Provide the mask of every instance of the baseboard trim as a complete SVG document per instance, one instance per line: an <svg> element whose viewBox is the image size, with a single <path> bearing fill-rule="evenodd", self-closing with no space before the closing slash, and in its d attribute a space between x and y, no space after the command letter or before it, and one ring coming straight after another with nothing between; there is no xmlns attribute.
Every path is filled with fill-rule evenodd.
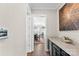
<svg viewBox="0 0 79 59"><path fill-rule="evenodd" d="M27 52L27 56L32 56L32 53L35 51L29 51L31 52Z"/></svg>
<svg viewBox="0 0 79 59"><path fill-rule="evenodd" d="M49 51L46 51L47 54Z"/></svg>
<svg viewBox="0 0 79 59"><path fill-rule="evenodd" d="M33 53L33 51L29 51L31 52L26 52L29 53Z"/></svg>

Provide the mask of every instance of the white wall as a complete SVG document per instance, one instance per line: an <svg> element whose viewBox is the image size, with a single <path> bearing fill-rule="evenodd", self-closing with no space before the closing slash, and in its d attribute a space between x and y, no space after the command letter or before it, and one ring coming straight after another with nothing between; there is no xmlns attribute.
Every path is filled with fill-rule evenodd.
<svg viewBox="0 0 79 59"><path fill-rule="evenodd" d="M25 55L26 49L26 43L25 45L26 41L26 34L25 36L26 32L25 34L26 29L25 31L26 27L25 29L26 23L25 25L26 15L26 4L18 4L20 3L16 4L12 3L14 4L2 4L4 3L0 4L0 26L2 24L6 25L4 26L8 28L8 39L0 40L0 55L7 55L5 56L10 55Z"/></svg>

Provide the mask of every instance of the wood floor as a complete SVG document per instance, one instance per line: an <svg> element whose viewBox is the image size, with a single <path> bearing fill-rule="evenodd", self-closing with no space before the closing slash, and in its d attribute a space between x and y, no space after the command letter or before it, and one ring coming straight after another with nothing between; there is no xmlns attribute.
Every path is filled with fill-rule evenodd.
<svg viewBox="0 0 79 59"><path fill-rule="evenodd" d="M48 51L47 53L44 49L44 44L42 39L34 42L36 43L33 45L35 45L34 49L35 50L31 53L26 54L29 56L49 56Z"/></svg>

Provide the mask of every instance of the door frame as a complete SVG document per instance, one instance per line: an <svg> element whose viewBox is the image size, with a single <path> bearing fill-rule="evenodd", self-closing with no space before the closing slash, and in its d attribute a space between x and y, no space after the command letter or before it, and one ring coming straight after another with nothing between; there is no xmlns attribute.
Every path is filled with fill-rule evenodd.
<svg viewBox="0 0 79 59"><path fill-rule="evenodd" d="M47 50L47 15L43 14L34 14L33 16L32 14L32 19L33 21L33 17L38 17L42 16L46 17L46 39L44 43L45 45L44 44L45 50L46 52ZM34 22L33 24L33 31L34 29ZM33 34L34 36L34 31ZM34 43L33 42L33 44L34 44ZM33 48L33 50L34 50L34 49Z"/></svg>

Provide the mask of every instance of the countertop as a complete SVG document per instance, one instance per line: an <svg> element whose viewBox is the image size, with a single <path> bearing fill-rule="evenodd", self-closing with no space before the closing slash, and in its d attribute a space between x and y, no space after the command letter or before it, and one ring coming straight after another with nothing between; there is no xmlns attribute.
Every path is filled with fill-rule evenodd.
<svg viewBox="0 0 79 59"><path fill-rule="evenodd" d="M79 47L73 44L69 44L64 42L59 38L53 37L48 37L50 41L57 45L58 46L70 55L73 56L79 56Z"/></svg>

